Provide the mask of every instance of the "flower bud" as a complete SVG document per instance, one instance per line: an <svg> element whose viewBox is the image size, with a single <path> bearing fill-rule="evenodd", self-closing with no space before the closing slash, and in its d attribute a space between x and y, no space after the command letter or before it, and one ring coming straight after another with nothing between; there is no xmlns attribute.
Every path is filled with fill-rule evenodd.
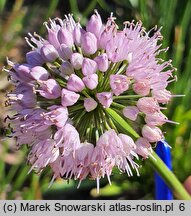
<svg viewBox="0 0 191 216"><path fill-rule="evenodd" d="M159 128L154 126L144 125L142 129L142 133L143 137L147 139L150 142L157 142L163 139L164 137L162 132Z"/></svg>
<svg viewBox="0 0 191 216"><path fill-rule="evenodd" d="M152 114L147 114L145 117L145 121L148 125L153 126L158 126L156 125L160 126L167 122L169 122L173 123L172 121L168 120L168 118L161 112L156 112Z"/></svg>
<svg viewBox="0 0 191 216"><path fill-rule="evenodd" d="M98 83L98 75L96 74L90 74L90 75L83 77L83 81L87 88L89 88L91 90L95 89L97 87Z"/></svg>
<svg viewBox="0 0 191 216"><path fill-rule="evenodd" d="M124 75L111 75L110 78L110 85L112 90L114 94L118 96L119 95L125 91L129 88L130 81L128 77Z"/></svg>
<svg viewBox="0 0 191 216"><path fill-rule="evenodd" d="M123 115L127 118L133 121L135 121L137 118L137 116L139 112L138 108L135 106L128 106L124 108L123 111Z"/></svg>
<svg viewBox="0 0 191 216"><path fill-rule="evenodd" d="M83 80L83 81L87 88L89 88L91 90L95 89L97 87L98 83L98 75L96 74L91 74L89 75L84 77Z"/></svg>
<svg viewBox="0 0 191 216"><path fill-rule="evenodd" d="M84 76L91 75L89 74L94 74L96 72L97 68L97 63L94 61L88 58L84 58L83 60L82 67L82 72Z"/></svg>
<svg viewBox="0 0 191 216"><path fill-rule="evenodd" d="M61 89L58 83L53 79L49 79L46 81L38 81L38 84L39 82L41 88L39 89L41 90L37 90L40 94L42 96L48 99L55 99L59 97L60 97L61 93Z"/></svg>
<svg viewBox="0 0 191 216"><path fill-rule="evenodd" d="M62 106L71 106L75 104L78 100L80 96L80 95L72 91L66 89L62 89L61 98L61 102Z"/></svg>
<svg viewBox="0 0 191 216"><path fill-rule="evenodd" d="M98 69L102 72L106 72L109 66L109 63L108 58L106 53L105 53L103 54L102 54L96 57L94 60L97 64L98 65Z"/></svg>
<svg viewBox="0 0 191 216"><path fill-rule="evenodd" d="M134 92L142 96L145 96L149 94L150 92L150 87L149 82L148 80L144 80L142 81L138 81L133 84L133 88Z"/></svg>
<svg viewBox="0 0 191 216"><path fill-rule="evenodd" d="M109 108L112 102L113 102L112 97L113 96L112 92L100 92L102 93L98 93L96 94L97 98L101 104L102 104L104 108Z"/></svg>
<svg viewBox="0 0 191 216"><path fill-rule="evenodd" d="M68 89L75 92L81 92L85 87L85 86L82 80L77 75L73 74L69 77L67 84L67 89Z"/></svg>
<svg viewBox="0 0 191 216"><path fill-rule="evenodd" d="M30 73L32 77L36 80L40 80L44 81L48 80L49 75L48 71L44 68L40 66L36 66L32 68Z"/></svg>
<svg viewBox="0 0 191 216"><path fill-rule="evenodd" d="M65 61L61 64L60 69L60 71L65 75L70 75L74 73L74 69L70 62L66 61Z"/></svg>
<svg viewBox="0 0 191 216"><path fill-rule="evenodd" d="M64 44L70 48L72 47L74 43L73 38L73 36L71 32L66 28L62 27L58 32L58 42L59 40L60 44Z"/></svg>
<svg viewBox="0 0 191 216"><path fill-rule="evenodd" d="M40 52L44 60L48 62L52 62L56 60L58 57L59 56L57 51L54 47L54 46L50 44L45 44L47 45L42 46L40 50Z"/></svg>
<svg viewBox="0 0 191 216"><path fill-rule="evenodd" d="M59 48L59 54L61 58L65 60L69 60L73 52L72 52L71 48L70 48L66 45L65 44L61 44Z"/></svg>
<svg viewBox="0 0 191 216"><path fill-rule="evenodd" d="M47 24L45 22L46 27L48 31L48 40L50 43L51 44L57 49L59 48L60 44L58 40L57 34L59 29L60 29L60 26L56 24L54 27L55 28L49 28Z"/></svg>
<svg viewBox="0 0 191 216"><path fill-rule="evenodd" d="M159 105L155 99L151 97L142 97L144 98L140 98L137 102L137 106L140 111L146 113L144 114L149 114L153 113L157 111L160 111L160 109Z"/></svg>
<svg viewBox="0 0 191 216"><path fill-rule="evenodd" d="M86 29L87 31L92 33L98 38L102 29L102 21L100 16L97 12L96 10L96 14L92 15L90 19L87 24Z"/></svg>
<svg viewBox="0 0 191 216"><path fill-rule="evenodd" d="M90 54L90 55L95 53L97 50L97 39L94 34L90 33L91 32L86 32L86 33L82 35L81 41L81 45L82 51L86 54Z"/></svg>
<svg viewBox="0 0 191 216"><path fill-rule="evenodd" d="M148 156L152 153L152 149L150 144L148 140L142 137L141 136L138 140L137 139L135 143L136 145L136 150L135 150L137 154L141 155L142 157L146 159L147 157L148 159Z"/></svg>
<svg viewBox="0 0 191 216"><path fill-rule="evenodd" d="M31 51L26 54L26 59L27 63L33 66L41 66L44 62L44 61L39 53L35 51Z"/></svg>
<svg viewBox="0 0 191 216"><path fill-rule="evenodd" d="M70 60L72 65L73 65L74 69L78 70L81 69L83 60L83 56L79 53L73 53L71 56Z"/></svg>
<svg viewBox="0 0 191 216"><path fill-rule="evenodd" d="M87 112L89 112L93 110L97 107L97 102L92 98L84 98L84 106Z"/></svg>
<svg viewBox="0 0 191 216"><path fill-rule="evenodd" d="M172 97L172 96L171 92L165 89L161 90L152 90L152 94L155 99L160 103L161 103L165 104L169 102Z"/></svg>
<svg viewBox="0 0 191 216"><path fill-rule="evenodd" d="M81 44L81 38L83 33L85 33L85 31L81 28L79 23L77 23L73 31L73 35L74 41L77 46L80 46Z"/></svg>

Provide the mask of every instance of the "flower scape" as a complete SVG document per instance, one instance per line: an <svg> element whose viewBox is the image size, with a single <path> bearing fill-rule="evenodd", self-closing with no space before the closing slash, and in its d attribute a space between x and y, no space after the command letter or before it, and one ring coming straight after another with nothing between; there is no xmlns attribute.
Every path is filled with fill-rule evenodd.
<svg viewBox="0 0 191 216"><path fill-rule="evenodd" d="M25 40L33 50L26 53L26 63L18 64L7 60L10 68L5 70L9 73L10 80L15 87L14 91L8 93L7 103L15 113L6 119L11 123L12 131L11 136L15 137L18 147L28 145L30 150L27 161L32 165L30 171L34 169L39 174L47 165L52 169L53 175L52 182L58 177L79 180L79 186L83 179L89 178L97 181L97 187L99 192L99 180L106 176L111 185L110 178L113 168L117 167L120 172L126 172L129 176L133 176L133 170L139 175L137 162L140 157L144 159L152 156L152 146L164 139L163 133L159 127L167 122L173 123L161 111L173 96L166 88L169 83L175 80L171 73L175 70L171 65L171 61L164 61L157 57L159 53L167 51L167 49L161 49L161 43L162 37L159 29L155 27L147 33L140 22L124 22L124 29L119 29L112 14L104 25L99 14L96 10L88 22L85 29L81 27L79 20L75 21L72 15L65 16L64 20L56 18L45 23L48 33L46 40L35 33Z"/></svg>

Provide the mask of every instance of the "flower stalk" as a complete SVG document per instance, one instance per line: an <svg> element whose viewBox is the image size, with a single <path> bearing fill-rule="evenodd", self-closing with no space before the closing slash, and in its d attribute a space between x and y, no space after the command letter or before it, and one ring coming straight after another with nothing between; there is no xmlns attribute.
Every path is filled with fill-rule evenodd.
<svg viewBox="0 0 191 216"><path fill-rule="evenodd" d="M150 157L148 158L148 162L153 168L163 179L172 191L177 199L182 200L191 200L191 197L185 189L181 183L177 178L172 171L168 169L168 168L164 163L153 150L152 156L153 155L154 158Z"/></svg>
<svg viewBox="0 0 191 216"><path fill-rule="evenodd" d="M134 99L139 98L143 96L138 95L122 95L120 96L114 96L113 99L114 100L129 99L136 98Z"/></svg>

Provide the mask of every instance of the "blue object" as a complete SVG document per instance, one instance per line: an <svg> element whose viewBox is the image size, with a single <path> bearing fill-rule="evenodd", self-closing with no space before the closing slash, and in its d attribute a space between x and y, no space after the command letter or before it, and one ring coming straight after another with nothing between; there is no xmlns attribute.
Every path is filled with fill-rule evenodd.
<svg viewBox="0 0 191 216"><path fill-rule="evenodd" d="M163 180L156 172L155 175L155 199L158 200L172 200L173 198L172 192L170 189ZM167 142L163 140L157 143L156 152L157 154L170 170L172 170L171 157L170 148Z"/></svg>

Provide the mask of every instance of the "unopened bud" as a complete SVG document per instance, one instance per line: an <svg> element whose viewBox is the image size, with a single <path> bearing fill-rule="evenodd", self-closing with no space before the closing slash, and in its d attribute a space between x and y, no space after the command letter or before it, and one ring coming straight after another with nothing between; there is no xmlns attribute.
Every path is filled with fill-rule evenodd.
<svg viewBox="0 0 191 216"><path fill-rule="evenodd" d="M60 69L60 71L65 75L70 75L74 73L74 69L71 63L67 61L65 61L61 64Z"/></svg>
<svg viewBox="0 0 191 216"><path fill-rule="evenodd" d="M70 60L72 65L73 65L74 69L78 70L81 69L83 61L83 56L79 53L73 53L71 56Z"/></svg>
<svg viewBox="0 0 191 216"><path fill-rule="evenodd" d="M112 102L113 102L112 98L113 94L110 92L100 92L102 93L98 93L96 94L97 98L101 104L102 104L104 108L109 108Z"/></svg>
<svg viewBox="0 0 191 216"><path fill-rule="evenodd" d="M69 77L67 84L67 89L68 89L75 92L81 92L85 87L85 86L82 80L77 75L73 74Z"/></svg>
<svg viewBox="0 0 191 216"><path fill-rule="evenodd" d="M102 72L106 72L109 66L109 63L108 58L106 53L103 54L98 56L93 60L97 63L98 67L98 69Z"/></svg>
<svg viewBox="0 0 191 216"><path fill-rule="evenodd" d="M97 50L97 39L95 35L90 32L86 32L88 33L83 34L81 40L81 45L82 51L86 54L90 54L90 55L95 53Z"/></svg>
<svg viewBox="0 0 191 216"><path fill-rule="evenodd" d="M57 51L54 47L54 46L50 44L47 44L43 46L40 50L40 52L44 60L48 62L52 62L56 60L58 57L59 56Z"/></svg>
<svg viewBox="0 0 191 216"><path fill-rule="evenodd" d="M84 106L87 112L89 112L93 110L97 107L97 102L92 98L84 98Z"/></svg>
<svg viewBox="0 0 191 216"><path fill-rule="evenodd" d="M44 68L40 66L36 66L32 68L30 73L32 77L36 80L40 80L44 81L48 80L49 75L48 71Z"/></svg>
<svg viewBox="0 0 191 216"><path fill-rule="evenodd" d="M66 28L61 28L58 32L58 42L59 40L60 44L64 44L68 46L70 48L72 47L74 42L73 39L72 33Z"/></svg>
<svg viewBox="0 0 191 216"><path fill-rule="evenodd" d="M71 106L75 104L78 100L80 96L80 95L72 91L70 91L66 89L62 89L61 100L62 107L63 106Z"/></svg>
<svg viewBox="0 0 191 216"><path fill-rule="evenodd" d="M93 14L87 24L86 29L87 31L92 33L97 37L99 37L100 33L102 29L103 23L102 25L102 21L100 16L96 11L96 14Z"/></svg>
<svg viewBox="0 0 191 216"><path fill-rule="evenodd" d="M26 59L27 63L33 66L41 66L44 62L44 61L39 53L35 51L31 51L26 54Z"/></svg>
<svg viewBox="0 0 191 216"><path fill-rule="evenodd" d="M73 52L72 52L71 48L70 48L66 45L65 44L61 44L59 48L59 53L60 57L64 60L66 60L70 59L71 56Z"/></svg>
<svg viewBox="0 0 191 216"><path fill-rule="evenodd" d="M150 142L157 142L163 139L164 137L162 132L159 128L154 126L144 125L142 129L142 133L143 137L147 139Z"/></svg>
<svg viewBox="0 0 191 216"><path fill-rule="evenodd" d="M123 111L123 115L127 118L133 121L135 121L137 118L137 116L139 112L138 108L135 106L128 106L124 108Z"/></svg>
<svg viewBox="0 0 191 216"><path fill-rule="evenodd" d="M88 88L91 90L95 89L97 87L98 83L98 75L96 74L90 74L90 75L83 77L83 81L84 83L87 87Z"/></svg>
<svg viewBox="0 0 191 216"><path fill-rule="evenodd" d="M83 75L88 76L86 75L94 74L96 72L97 68L97 63L94 61L88 58L84 58L83 60L82 67L82 71Z"/></svg>

